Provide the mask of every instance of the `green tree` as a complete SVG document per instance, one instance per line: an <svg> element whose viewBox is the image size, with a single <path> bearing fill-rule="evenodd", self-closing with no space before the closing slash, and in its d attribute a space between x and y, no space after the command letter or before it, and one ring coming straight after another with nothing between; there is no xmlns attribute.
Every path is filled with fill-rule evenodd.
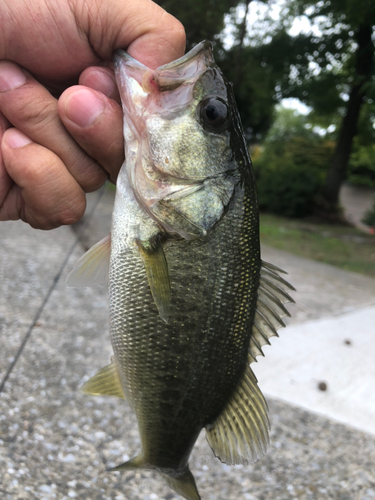
<svg viewBox="0 0 375 500"><path fill-rule="evenodd" d="M332 150L333 143L320 136L315 129L314 124L309 121L309 117L299 114L293 110L278 107L276 118L261 148L257 148L254 158L254 163L257 181L259 204L261 210L272 212L290 217L302 217L314 211L317 199L323 184Z"/></svg>
<svg viewBox="0 0 375 500"><path fill-rule="evenodd" d="M219 35L225 27L225 15L229 13L231 9L237 6L241 0L155 0L161 7L181 21L185 28L187 39L187 48L189 49L201 41L206 40L216 41L220 44Z"/></svg>
<svg viewBox="0 0 375 500"><path fill-rule="evenodd" d="M375 2L368 0L289 0L287 14L281 20L278 30L274 33L271 42L257 46L258 57L263 57L264 65L277 79L276 90L278 98L296 97L313 108L315 117L320 117L322 121L331 119L336 126L336 147L333 153L322 192L322 207L326 213L336 213L340 187L347 174L348 166L362 111L366 104L374 98L374 57L373 30L375 23ZM302 15L306 16L314 28L309 34L303 33L296 36L290 35L290 28L295 18Z"/></svg>
<svg viewBox="0 0 375 500"><path fill-rule="evenodd" d="M368 0L289 0L278 22L271 21L265 17L249 30L246 14L251 6L251 0L240 1L234 0L185 0L167 0L158 2L182 21L186 28L189 48L204 38L216 41L215 56L227 77L233 82L236 98L248 141L258 143L266 134L273 122L275 104L288 97L295 97L313 108L314 121L327 127L329 123L335 124L336 147L333 153L325 182L322 188L324 205L327 212L334 212L337 207L340 187L347 174L351 154L353 150L358 159L358 148L362 148L361 159L365 157L360 135L374 132L365 123L371 101L375 99L373 28L375 24L375 2ZM306 16L314 28L311 32L292 36L290 30L295 16ZM232 24L233 45L228 49L224 45L221 33L228 18ZM358 170L360 164L353 159L350 168Z"/></svg>
<svg viewBox="0 0 375 500"><path fill-rule="evenodd" d="M184 24L187 37L187 49L205 39L213 41L215 58L229 81L233 82L235 95L247 138L249 142L255 142L261 139L268 130L272 123L274 115L274 107L277 101L274 96L274 89L277 81L274 75L264 67L261 59L249 44L247 20L247 15L251 0L200 0L187 0L183 2L179 0L160 0L156 2L180 20ZM222 35L225 24L229 19L232 26L232 45L229 49L225 47ZM238 15L237 6L239 6L242 14ZM261 0L266 4L268 0Z"/></svg>
<svg viewBox="0 0 375 500"><path fill-rule="evenodd" d="M292 14L304 14L319 28L320 34L301 35L293 40L289 39L291 46L299 48L299 62L293 63L294 77L291 82L284 79L284 96L291 95L299 98L314 108L315 112L324 115L331 115L336 112L342 119L338 127L336 147L331 159L330 165L322 192L326 212L337 210L340 187L346 176L355 137L357 133L361 110L368 99L371 99L374 92L374 44L372 39L375 22L375 2L367 0L330 0L324 2L320 0L291 0Z"/></svg>
<svg viewBox="0 0 375 500"><path fill-rule="evenodd" d="M375 188L375 130L374 126L375 122L375 105L369 97L362 106L358 126L358 132L353 142L353 148L349 163L347 178L350 183L354 184L367 186Z"/></svg>

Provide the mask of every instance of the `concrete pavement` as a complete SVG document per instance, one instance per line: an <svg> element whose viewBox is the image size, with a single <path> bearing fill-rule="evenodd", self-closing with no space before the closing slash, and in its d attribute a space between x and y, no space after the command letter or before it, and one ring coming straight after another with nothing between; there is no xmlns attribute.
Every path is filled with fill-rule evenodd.
<svg viewBox="0 0 375 500"><path fill-rule="evenodd" d="M6 500L92 499L131 500L178 499L162 481L151 473L106 473L105 469L137 453L139 440L135 419L127 404L114 398L89 397L80 393L79 386L100 367L108 363L111 352L107 323L107 294L105 288L75 289L65 287L64 277L86 247L107 234L112 193L106 193L84 233L83 245L74 246L76 234L66 227L49 232L36 231L19 222L0 223L0 380L4 379L10 368L14 364L0 396L0 498ZM225 500L237 497L247 500L331 499L344 500L375 500L375 437L371 427L374 397L368 388L374 385L374 372L366 369L365 356L373 356L372 312L375 305L375 280L264 248L263 258L289 270L291 281L299 291L292 322L265 350L266 358L256 366L261 389L273 397L268 398L272 425L272 443L267 456L252 466L227 467L214 458L202 434L193 453L191 463L203 500ZM339 401L340 406L348 398L360 406L360 413L370 415L370 423L346 421L339 414L348 412L343 405L333 415L326 411ZM70 259L59 280L61 264L71 252ZM327 383L327 391L320 391L316 386L321 380ZM290 385L294 379L295 397L291 398ZM307 404L303 397L310 392Z"/></svg>
<svg viewBox="0 0 375 500"><path fill-rule="evenodd" d="M296 257L270 248L263 248L263 257L290 272L288 278L298 291L294 295L297 304L288 306L293 318L285 320L289 325L285 331L279 330L280 338L271 340L273 346L264 348L265 358L260 358L258 364L254 369L264 393L371 433L375 436L375 291L375 280L353 273L347 272L331 266ZM319 390L319 383L326 384L326 390Z"/></svg>

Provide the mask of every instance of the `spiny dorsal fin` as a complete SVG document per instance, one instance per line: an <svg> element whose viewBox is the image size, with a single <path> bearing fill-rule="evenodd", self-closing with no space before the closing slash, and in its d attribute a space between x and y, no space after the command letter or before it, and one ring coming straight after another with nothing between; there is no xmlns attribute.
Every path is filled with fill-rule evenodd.
<svg viewBox="0 0 375 500"><path fill-rule="evenodd" d="M282 320L283 316L291 316L283 304L290 302L294 302L293 298L288 294L287 290L296 290L286 281L277 274L286 272L273 265L262 261L260 280L258 291L258 297L254 321L249 348L249 362L256 361L256 357L260 355L264 356L262 349L263 345L270 344L269 338L273 336L278 336L277 329L286 326Z"/></svg>
<svg viewBox="0 0 375 500"><path fill-rule="evenodd" d="M109 262L111 246L111 238L109 233L108 235L97 243L80 258L68 276L66 281L69 286L78 287L96 286L97 285L106 284L108 277Z"/></svg>
<svg viewBox="0 0 375 500"><path fill-rule="evenodd" d="M91 378L83 385L81 389L83 393L90 395L103 395L116 396L125 399L124 391L123 390L119 373L116 365L114 361L112 361L111 364L106 366L101 369Z"/></svg>
<svg viewBox="0 0 375 500"><path fill-rule="evenodd" d="M161 241L157 240L151 244L146 245L138 240L137 243L145 268L148 281L155 304L159 312L160 317L168 324L171 296L171 292L168 268Z"/></svg>
<svg viewBox="0 0 375 500"><path fill-rule="evenodd" d="M216 457L229 465L253 463L264 455L269 443L269 425L267 404L257 384L257 380L250 367L247 367L246 371L237 388L221 414L213 424L206 427L206 435L208 442Z"/></svg>

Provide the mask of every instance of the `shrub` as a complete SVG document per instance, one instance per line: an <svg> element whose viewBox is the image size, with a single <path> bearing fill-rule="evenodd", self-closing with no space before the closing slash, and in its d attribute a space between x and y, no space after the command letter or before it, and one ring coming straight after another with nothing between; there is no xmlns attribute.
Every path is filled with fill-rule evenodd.
<svg viewBox="0 0 375 500"><path fill-rule="evenodd" d="M367 211L362 219L362 223L370 227L374 227L375 229L375 202L373 206L373 207Z"/></svg>
<svg viewBox="0 0 375 500"><path fill-rule="evenodd" d="M276 141L266 144L263 152L255 164L255 169L257 180L259 207L263 210L290 217L302 217L312 212L314 207L314 200L323 184L329 161L333 151L333 143L317 141L311 141L304 137L293 137L286 141Z"/></svg>
<svg viewBox="0 0 375 500"><path fill-rule="evenodd" d="M373 144L365 145L358 144L358 140L355 140L352 154L349 162L348 175L347 179L349 183L356 185L375 187L375 147Z"/></svg>

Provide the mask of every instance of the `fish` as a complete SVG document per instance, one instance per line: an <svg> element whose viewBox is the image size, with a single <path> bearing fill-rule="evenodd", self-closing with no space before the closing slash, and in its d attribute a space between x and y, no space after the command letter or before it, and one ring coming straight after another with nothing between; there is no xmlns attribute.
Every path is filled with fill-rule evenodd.
<svg viewBox="0 0 375 500"><path fill-rule="evenodd" d="M82 388L86 394L119 396L129 403L137 418L141 447L138 455L111 470L149 469L158 472L173 490L188 500L201 499L189 463L189 457L200 432L204 427L208 443L216 457L227 464L250 464L263 456L269 443L269 421L267 404L250 365L263 352L262 348L284 323L282 317L289 314L284 304L293 300L289 293L293 288L281 275L284 271L260 259L259 218L254 174L232 88L215 62L210 41L200 43L184 56L154 70L133 59L126 51L118 50L114 56L115 75L121 98L124 117L125 160L118 175L111 233L82 256L67 280L71 286L90 286L108 281L109 290L110 332L114 353L110 364L97 372Z"/></svg>

